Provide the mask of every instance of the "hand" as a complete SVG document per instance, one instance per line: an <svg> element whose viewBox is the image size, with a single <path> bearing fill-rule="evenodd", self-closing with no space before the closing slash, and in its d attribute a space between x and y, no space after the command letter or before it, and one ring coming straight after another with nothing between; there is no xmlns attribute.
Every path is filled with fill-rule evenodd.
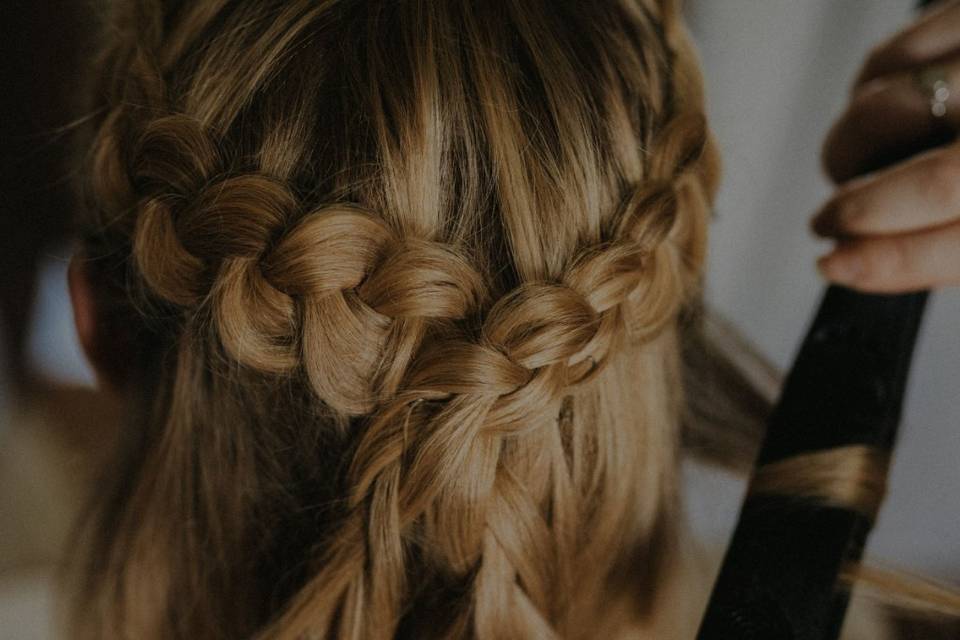
<svg viewBox="0 0 960 640"><path fill-rule="evenodd" d="M960 283L960 142L956 141L960 126L960 0L944 2L873 51L857 79L849 106L830 131L823 152L824 166L838 188L811 223L815 233L838 240L835 249L818 261L818 267L827 279L864 291L894 293ZM920 72L935 67L941 71L949 89L942 118L934 115L932 91L917 80Z"/></svg>

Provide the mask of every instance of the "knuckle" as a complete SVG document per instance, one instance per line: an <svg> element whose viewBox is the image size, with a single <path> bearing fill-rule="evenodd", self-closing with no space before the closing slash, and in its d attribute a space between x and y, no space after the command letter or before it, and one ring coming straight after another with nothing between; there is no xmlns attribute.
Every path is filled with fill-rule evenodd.
<svg viewBox="0 0 960 640"><path fill-rule="evenodd" d="M834 212L834 224L837 229L842 232L855 233L862 231L864 226L869 226L870 220L866 219L868 212L863 206L858 196L859 192L852 192L844 195L836 204Z"/></svg>
<svg viewBox="0 0 960 640"><path fill-rule="evenodd" d="M844 116L847 121L859 127L862 123L862 119L865 114L869 113L873 106L876 96L876 81L871 81L862 88L858 89L852 96Z"/></svg>
<svg viewBox="0 0 960 640"><path fill-rule="evenodd" d="M890 107L896 100L897 87L895 83L885 78L878 78L868 82L854 93L844 117L847 126L860 136L874 136L878 131L890 127Z"/></svg>
<svg viewBox="0 0 960 640"><path fill-rule="evenodd" d="M918 40L911 32L907 32L902 35L894 39L888 46L888 50L887 54L891 62L895 63L900 68L913 66L919 63L922 59L922 51L918 45Z"/></svg>
<svg viewBox="0 0 960 640"><path fill-rule="evenodd" d="M890 39L874 45L869 51L862 69L861 77L865 79L873 79L916 65L922 58L921 51L917 48L916 39L908 32L903 32Z"/></svg>
<svg viewBox="0 0 960 640"><path fill-rule="evenodd" d="M901 278L908 275L912 272L913 264L913 257L910 251L907 243L901 240L891 240L883 253L883 260L879 270L881 274L890 279Z"/></svg>
<svg viewBox="0 0 960 640"><path fill-rule="evenodd" d="M896 58L898 44L896 40L887 41L881 42L871 47L865 61L863 69L863 73L870 77L875 77L886 72Z"/></svg>
<svg viewBox="0 0 960 640"><path fill-rule="evenodd" d="M883 279L878 273L878 261L875 256L874 252L861 249L858 259L858 267L854 274L853 283L860 286L875 285L878 281Z"/></svg>
<svg viewBox="0 0 960 640"><path fill-rule="evenodd" d="M840 223L850 208L850 202L854 195L854 193L847 183L838 187L823 206L821 215L827 221L834 223Z"/></svg>
<svg viewBox="0 0 960 640"><path fill-rule="evenodd" d="M960 203L960 152L952 151L942 155L929 163L924 172L925 182L924 188L935 203L946 205L955 205Z"/></svg>
<svg viewBox="0 0 960 640"><path fill-rule="evenodd" d="M859 266L853 284L869 289L880 290L895 287L909 274L910 256L903 243L895 240L885 241L868 241L858 248L859 260Z"/></svg>
<svg viewBox="0 0 960 640"><path fill-rule="evenodd" d="M887 43L879 43L870 47L864 62L862 71L863 75L869 75L875 73L885 58L887 47Z"/></svg>
<svg viewBox="0 0 960 640"><path fill-rule="evenodd" d="M877 291L896 291L901 289L915 277L914 270L914 260L907 244L901 240L890 240L877 245L867 252L868 256L865 262L860 284L865 288Z"/></svg>

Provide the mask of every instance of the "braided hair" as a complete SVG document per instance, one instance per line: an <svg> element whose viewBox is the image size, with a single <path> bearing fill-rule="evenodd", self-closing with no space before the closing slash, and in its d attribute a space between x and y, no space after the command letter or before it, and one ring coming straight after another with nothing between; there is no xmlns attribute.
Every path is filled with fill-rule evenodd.
<svg viewBox="0 0 960 640"><path fill-rule="evenodd" d="M677 523L675 464L680 401L676 323L699 294L708 209L718 173L691 51L672 0L430 2L143 0L115 7L95 73L96 116L88 157L84 255L136 331L131 419L89 520L75 619L85 637L587 638L644 625Z"/></svg>

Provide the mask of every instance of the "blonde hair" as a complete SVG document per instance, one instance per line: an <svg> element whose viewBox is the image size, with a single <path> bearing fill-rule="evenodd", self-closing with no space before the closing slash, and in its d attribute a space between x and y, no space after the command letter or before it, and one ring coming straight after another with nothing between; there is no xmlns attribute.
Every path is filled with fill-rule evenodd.
<svg viewBox="0 0 960 640"><path fill-rule="evenodd" d="M718 174L690 45L670 0L428 2L430 1L144 2L118 5L99 65L98 114L90 156L85 256L136 332L131 360L138 375L128 428L91 524L76 619L80 636L138 638L305 637L603 637L638 623L648 612L677 522L677 464L681 395L678 326L699 295L708 210Z"/></svg>
<svg viewBox="0 0 960 640"><path fill-rule="evenodd" d="M111 327L129 352L129 415L84 531L73 620L77 637L160 638L614 637L648 625L680 533L677 462L681 443L740 468L756 446L768 400L735 364L747 350L722 354L699 305L707 220L719 170L704 118L700 76L674 0L430 2L143 0L114 6L96 68L94 127L87 158L83 254ZM887 458L867 449L850 447L780 462L757 470L750 489L875 513L883 497ZM943 611L957 611L958 597L947 588L853 567L845 575Z"/></svg>

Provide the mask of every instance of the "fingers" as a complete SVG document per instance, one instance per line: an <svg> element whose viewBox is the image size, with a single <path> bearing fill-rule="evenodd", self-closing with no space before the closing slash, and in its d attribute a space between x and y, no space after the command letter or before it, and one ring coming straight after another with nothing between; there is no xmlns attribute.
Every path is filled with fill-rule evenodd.
<svg viewBox="0 0 960 640"><path fill-rule="evenodd" d="M815 233L839 239L835 249L817 263L827 279L861 290L879 293L898 293L960 283L960 142L942 147L960 131L960 79L960 0L943 1L918 21L874 50L857 80L849 106L831 130L823 149L823 162L828 175L841 186L811 223ZM955 88L946 100L946 112L934 115L932 89L917 81L918 71L936 66L935 79L944 74L947 87ZM938 97L937 107L943 106L943 97Z"/></svg>
<svg viewBox="0 0 960 640"><path fill-rule="evenodd" d="M940 1L920 19L874 50L866 62L854 88L849 106L828 135L822 154L824 167L829 177L839 185L857 175L894 163L922 150L942 143L960 128L960 91L953 91L947 102L945 118L937 118L932 115L929 90L921 87L915 76L919 70L933 65L943 71L949 86L960 87L960 0Z"/></svg>
<svg viewBox="0 0 960 640"><path fill-rule="evenodd" d="M836 248L817 263L822 274L832 281L865 291L880 293L897 293L960 283L960 144L926 152L889 169L848 182L835 193L811 223L817 234L839 238Z"/></svg>
<svg viewBox="0 0 960 640"><path fill-rule="evenodd" d="M838 184L909 155L923 146L942 131L945 123L940 123L932 116L929 103L909 74L904 73L895 76L876 79L860 88L855 94L846 111L831 129L823 148L823 163L828 176ZM960 104L948 104L947 112L952 120L960 112ZM951 66L950 71L960 82L960 64ZM960 102L960 95L951 95L950 102Z"/></svg>
<svg viewBox="0 0 960 640"><path fill-rule="evenodd" d="M876 48L868 58L856 81L855 88L879 77L900 72L936 61L960 49L960 0L948 0L937 3L918 20Z"/></svg>
<svg viewBox="0 0 960 640"><path fill-rule="evenodd" d="M824 236L844 237L863 235L884 235L924 229L960 220L960 146L955 144L948 147L928 151L888 169L848 182L835 193L813 219L811 225L815 233Z"/></svg>
<svg viewBox="0 0 960 640"><path fill-rule="evenodd" d="M960 283L960 222L952 225L892 236L864 237L841 241L834 251L818 260L818 268L828 280L863 291L877 293L901 293Z"/></svg>

